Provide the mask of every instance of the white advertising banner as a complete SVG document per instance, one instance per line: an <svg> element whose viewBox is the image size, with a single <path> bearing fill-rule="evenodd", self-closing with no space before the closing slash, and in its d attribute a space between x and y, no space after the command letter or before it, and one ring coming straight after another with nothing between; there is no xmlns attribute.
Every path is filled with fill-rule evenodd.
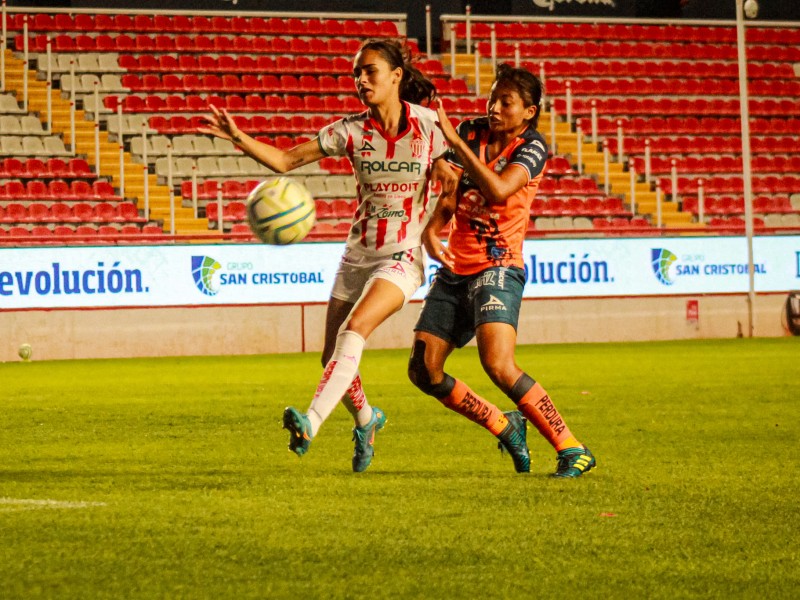
<svg viewBox="0 0 800 600"><path fill-rule="evenodd" d="M341 243L315 243L275 247L255 244L12 248L0 249L0 309L178 306L264 304L326 302L343 248ZM747 249L744 237L679 237L658 238L526 240L524 248L527 280L525 297L581 297L742 293L748 290ZM754 239L755 285L756 292L783 292L800 288L800 236L762 236ZM428 281L415 297L422 298L439 265L432 263L427 266Z"/></svg>
<svg viewBox="0 0 800 600"><path fill-rule="evenodd" d="M746 237L681 237L677 238L646 238L526 241L525 248L527 278L526 297L626 296L743 293L748 292L749 282ZM765 236L754 239L754 254L755 290L759 292L782 292L800 287L800 236Z"/></svg>

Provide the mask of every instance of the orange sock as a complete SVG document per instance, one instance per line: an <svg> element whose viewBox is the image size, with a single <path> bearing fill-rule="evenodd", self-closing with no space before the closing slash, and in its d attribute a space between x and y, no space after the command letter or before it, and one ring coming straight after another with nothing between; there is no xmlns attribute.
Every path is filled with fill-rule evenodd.
<svg viewBox="0 0 800 600"><path fill-rule="evenodd" d="M495 436L502 432L508 424L508 420L499 408L478 396L465 384L459 380L455 380L455 385L449 395L439 400L447 407L452 410L487 429Z"/></svg>
<svg viewBox="0 0 800 600"><path fill-rule="evenodd" d="M533 423L542 436L558 451L572 447L581 447L580 442L574 437L548 395L539 383L535 383L524 395L518 403L518 408L529 421Z"/></svg>

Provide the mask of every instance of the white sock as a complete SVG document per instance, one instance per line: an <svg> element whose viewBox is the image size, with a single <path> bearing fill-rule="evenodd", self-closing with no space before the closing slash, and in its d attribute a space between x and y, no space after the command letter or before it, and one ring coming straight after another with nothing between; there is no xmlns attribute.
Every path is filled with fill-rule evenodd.
<svg viewBox="0 0 800 600"><path fill-rule="evenodd" d="M347 330L339 333L334 352L325 369L308 412L308 417L311 423L312 435L316 435L320 426L328 417L347 391L356 375L365 343L364 338L354 331Z"/></svg>
<svg viewBox="0 0 800 600"><path fill-rule="evenodd" d="M372 418L373 410L366 398L359 373L357 372L350 386L342 399L343 403L355 420L356 426L362 427L368 424Z"/></svg>

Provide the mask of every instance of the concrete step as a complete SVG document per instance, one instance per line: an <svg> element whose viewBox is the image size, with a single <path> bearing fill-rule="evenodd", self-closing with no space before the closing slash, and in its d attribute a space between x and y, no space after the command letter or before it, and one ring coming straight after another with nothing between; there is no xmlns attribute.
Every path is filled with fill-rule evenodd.
<svg viewBox="0 0 800 600"><path fill-rule="evenodd" d="M150 207L150 218L162 220L166 223L169 221L170 215L169 209L165 207ZM175 216L176 222L190 220L195 221L193 214L185 209L176 208Z"/></svg>
<svg viewBox="0 0 800 600"><path fill-rule="evenodd" d="M664 221L668 220L672 222L685 223L693 222L693 216L689 213L680 211L671 204L666 204L662 206L662 220ZM637 214L646 214L651 215L652 219L655 220L657 213L657 207L650 205L639 205L637 202L636 211Z"/></svg>
<svg viewBox="0 0 800 600"><path fill-rule="evenodd" d="M684 227L691 226L692 222L686 220L678 214L674 214L662 215L662 226L680 227ZM650 217L652 223L657 225L657 219L655 214L651 214Z"/></svg>
<svg viewBox="0 0 800 600"><path fill-rule="evenodd" d="M698 230L706 230L706 223L690 222L685 223L681 222L664 222L665 226L668 228L678 228Z"/></svg>
<svg viewBox="0 0 800 600"><path fill-rule="evenodd" d="M170 217L170 213L168 209L164 207L154 207L151 205L149 213L151 219L161 220L166 224L168 224ZM176 222L182 222L187 220L196 221L190 211L188 214L184 212L176 210L175 216Z"/></svg>
<svg viewBox="0 0 800 600"><path fill-rule="evenodd" d="M690 215L685 217L685 213L662 213L661 219L663 224L668 222L678 224L685 224L690 223L693 221ZM637 208L637 214L644 214L649 215L651 222L656 223L657 221L657 215L656 211L650 212L639 211Z"/></svg>
<svg viewBox="0 0 800 600"><path fill-rule="evenodd" d="M577 140L567 132L559 132L558 125L561 123L557 123L556 134L556 153L560 155L565 155L570 154L577 161ZM552 146L552 140L550 140L550 128L544 126L540 123L539 129L546 137ZM585 148L582 148L582 161L585 165L587 156Z"/></svg>
<svg viewBox="0 0 800 600"><path fill-rule="evenodd" d="M185 232L205 232L209 231L207 220L204 224L205 219L201 220L192 218L180 218L176 217L175 224L176 233ZM163 225L162 226L165 232L169 232L171 228L169 217L169 215L158 216L156 213L151 212L150 218L162 221Z"/></svg>
<svg viewBox="0 0 800 600"><path fill-rule="evenodd" d="M662 218L673 218L676 220L683 222L688 222L692 220L692 215L688 213L683 213L676 209L669 209L667 204L662 209ZM652 215L654 218L657 214L657 210L656 207L649 205L639 205L637 202L636 209L636 214L645 214Z"/></svg>
<svg viewBox="0 0 800 600"><path fill-rule="evenodd" d="M144 191L144 180L140 177L138 178L128 177L126 173L126 189L133 191ZM164 186L160 186L152 182L148 182L148 189L151 194L161 194L165 197L169 197L169 190Z"/></svg>
<svg viewBox="0 0 800 600"><path fill-rule="evenodd" d="M459 53L455 53L455 62L457 71L461 67L472 66L474 69L474 64L475 58L473 54ZM452 55L448 52L441 55L441 59L442 63L446 68L450 67L452 60Z"/></svg>

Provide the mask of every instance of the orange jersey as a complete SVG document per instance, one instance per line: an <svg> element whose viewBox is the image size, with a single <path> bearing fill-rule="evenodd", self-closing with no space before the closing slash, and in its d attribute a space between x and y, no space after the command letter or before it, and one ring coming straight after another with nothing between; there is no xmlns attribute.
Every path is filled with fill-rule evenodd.
<svg viewBox="0 0 800 600"><path fill-rule="evenodd" d="M493 266L516 266L524 269L522 248L530 217L530 208L543 174L548 151L544 137L534 129L528 129L506 146L501 153L490 162L486 160L487 144L489 137L488 119L484 117L462 122L457 129L460 136L480 160L497 174L508 168L522 168L528 173L528 183L502 203L489 204L483 196L480 190L470 179L456 155L452 151L447 154L448 161L462 171L457 193L457 208L452 220L448 244L455 258L454 272L463 275L473 274Z"/></svg>

